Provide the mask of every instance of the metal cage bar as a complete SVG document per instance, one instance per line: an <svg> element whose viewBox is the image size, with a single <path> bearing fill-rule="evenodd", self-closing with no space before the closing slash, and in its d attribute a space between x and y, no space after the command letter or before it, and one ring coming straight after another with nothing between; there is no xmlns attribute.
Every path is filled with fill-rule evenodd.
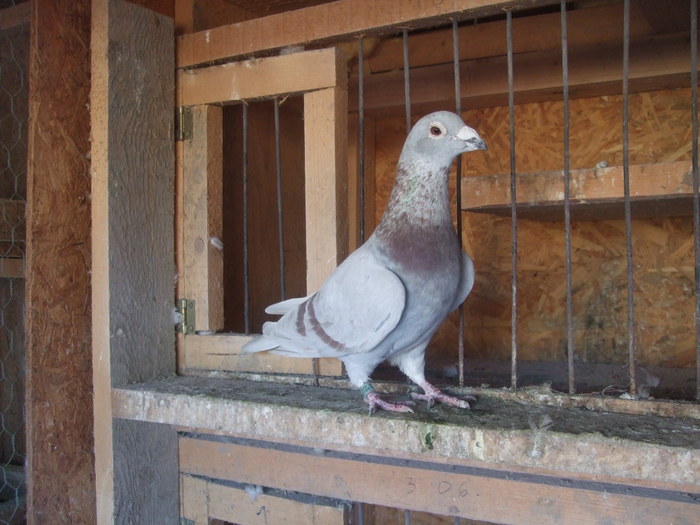
<svg viewBox="0 0 700 525"><path fill-rule="evenodd" d="M566 320L567 354L568 387L570 395L575 393L575 379L574 360L575 352L573 328L572 258L571 228L570 183L570 129L569 96L568 44L567 27L566 0L561 0L560 6L561 14L562 77L563 89L563 122L564 172L564 215L565 237L565 264L566 286Z"/></svg>
<svg viewBox="0 0 700 525"><path fill-rule="evenodd" d="M622 124L623 158L624 208L627 274L627 318L628 340L628 362L630 385L630 393L635 396L637 392L636 369L636 347L634 301L634 262L632 240L631 217L630 176L629 145L629 53L630 31L630 0L624 0L623 54L623 120Z"/></svg>
<svg viewBox="0 0 700 525"><path fill-rule="evenodd" d="M364 65L363 36L358 37L358 190L359 212L359 243L362 244L365 240L365 126L364 103Z"/></svg>
<svg viewBox="0 0 700 525"><path fill-rule="evenodd" d="M244 279L244 334L250 334L250 304L249 263L249 229L248 206L248 110L247 105L244 101L242 105L242 191L243 204L242 206L243 220L243 257Z"/></svg>
<svg viewBox="0 0 700 525"><path fill-rule="evenodd" d="M690 26L691 54L691 101L692 123L692 161L693 183L693 210L695 274L695 307L696 359L696 399L700 401L700 179L698 161L698 77L697 69L698 61L697 36L697 1L691 1Z"/></svg>
<svg viewBox="0 0 700 525"><path fill-rule="evenodd" d="M458 23L456 19L452 19L452 26L453 48L453 59L455 98L455 112L461 116L461 81L459 65L459 44ZM461 246L463 231L461 183L462 173L462 168L461 155L457 156L456 173L456 217L457 235ZM460 303L458 310L458 364L459 386L464 387L464 304Z"/></svg>
<svg viewBox="0 0 700 525"><path fill-rule="evenodd" d="M518 265L517 258L518 250L517 199L516 162L515 137L514 77L513 72L513 54L512 13L509 8L506 12L506 33L507 55L508 91L509 123L511 195L511 232L512 240L511 244L512 288L511 333L511 388L517 388L517 328L518 312L517 308L518 286L518 277L517 273Z"/></svg>
<svg viewBox="0 0 700 525"><path fill-rule="evenodd" d="M279 255L280 300L286 299L285 260L284 243L283 204L282 171L281 162L280 129L280 114L279 109L280 103L278 97L274 97L274 122L275 144L275 163L277 191L277 215L278 233Z"/></svg>
<svg viewBox="0 0 700 525"><path fill-rule="evenodd" d="M410 83L410 64L409 59L408 36L408 30L403 28L402 37L403 60L404 72L404 82L405 104L406 128L407 133L409 133L411 129L411 106Z"/></svg>

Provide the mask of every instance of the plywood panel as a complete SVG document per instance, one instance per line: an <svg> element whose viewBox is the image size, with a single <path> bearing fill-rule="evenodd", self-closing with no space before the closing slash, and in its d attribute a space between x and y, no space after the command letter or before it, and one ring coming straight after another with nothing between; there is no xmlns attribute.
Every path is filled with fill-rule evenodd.
<svg viewBox="0 0 700 525"><path fill-rule="evenodd" d="M173 22L166 17L120 0L93 1L92 76L93 85L91 94L93 186L92 190L93 258L92 262L93 294L93 353L97 495L97 519L99 523L124 522L176 522L178 517L176 463L171 450L176 435L169 427L112 420L111 386L175 374L175 346L172 313L175 275L173 241L174 194L173 117L174 82L173 65Z"/></svg>
<svg viewBox="0 0 700 525"><path fill-rule="evenodd" d="M28 517L30 522L43 522L48 515L58 522L91 523L95 515L94 492L95 488L93 451L90 304L90 175L89 171L90 9L90 1L38 0L31 3L29 81L29 148L27 210L27 273L26 312L27 318L26 385Z"/></svg>
<svg viewBox="0 0 700 525"><path fill-rule="evenodd" d="M694 363L692 223L685 217L633 221L633 240L635 248L639 354L641 366L690 366ZM626 359L624 223L617 220L576 222L573 227L574 304L577 360L590 363L624 363ZM521 359L565 361L565 322L564 231L562 222L534 222L525 220L520 223L520 319L519 330ZM510 359L510 219L465 212L463 244L476 260L476 286L467 301L465 340L467 357L494 359ZM630 160L633 165L689 162L691 153L690 92L686 89L638 93L630 96ZM620 95L571 100L571 169L592 170L597 165L618 166L622 164L621 101ZM523 173L562 169L563 164L562 103L554 101L516 106L516 151L518 171ZM509 173L508 108L496 107L464 111L463 118L483 135L490 149L463 156L463 173L466 178ZM393 181L396 160L406 133L403 118L377 120L376 202L377 220L382 212ZM432 367L456 361L457 319L450 317L434 339L427 360ZM563 186L546 189L554 192L563 191Z"/></svg>

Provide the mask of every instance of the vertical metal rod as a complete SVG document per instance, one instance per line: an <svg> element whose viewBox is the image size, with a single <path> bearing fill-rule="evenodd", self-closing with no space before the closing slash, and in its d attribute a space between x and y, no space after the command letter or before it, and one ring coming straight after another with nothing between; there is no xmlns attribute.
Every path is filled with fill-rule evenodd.
<svg viewBox="0 0 700 525"><path fill-rule="evenodd" d="M243 206L243 252L244 286L244 334L250 334L250 311L249 304L250 300L249 279L249 233L248 210L248 112L247 104L244 102L242 106L242 172L243 186L242 190Z"/></svg>
<svg viewBox="0 0 700 525"><path fill-rule="evenodd" d="M410 71L408 42L408 29L403 29L403 55L404 77L405 104L406 122L406 127L407 133L410 132L411 126L411 106L409 73Z"/></svg>
<svg viewBox="0 0 700 525"><path fill-rule="evenodd" d="M358 189L359 211L359 240L360 244L364 243L365 237L365 126L364 103L364 63L363 38L360 36L358 40L358 132Z"/></svg>
<svg viewBox="0 0 700 525"><path fill-rule="evenodd" d="M628 327L628 358L630 382L630 393L635 396L637 392L636 377L636 347L634 305L634 267L631 226L631 210L629 168L629 54L630 28L630 0L624 0L623 57L623 127L622 131L623 147L623 167L624 201L626 248L627 274L627 305Z"/></svg>
<svg viewBox="0 0 700 525"><path fill-rule="evenodd" d="M691 86L692 138L693 200L694 247L695 257L695 320L696 342L696 399L700 401L700 180L698 156L698 135L699 131L698 112L698 53L697 42L698 34L697 27L698 21L696 0L691 0L690 26L691 48Z"/></svg>
<svg viewBox="0 0 700 525"><path fill-rule="evenodd" d="M364 504L360 502L361 503L357 503L357 512L356 512L358 523L357 525L364 525Z"/></svg>
<svg viewBox="0 0 700 525"><path fill-rule="evenodd" d="M457 20L453 18L452 23L453 49L453 62L455 89L455 112L461 116L461 80L459 67L460 63L458 25ZM465 320L464 305L462 302L458 309L458 352L459 384L460 388L464 386L464 326ZM457 234L460 244L462 243L463 228L462 211L462 201L461 188L462 168L461 155L457 157L456 174L456 218Z"/></svg>
<svg viewBox="0 0 700 525"><path fill-rule="evenodd" d="M280 127L279 97L274 97L274 121L275 143L276 176L277 192L277 212L278 234L279 256L280 265L279 269L280 287L280 296L281 300L286 299L285 259L284 244L283 201L282 173L281 162Z"/></svg>
<svg viewBox="0 0 700 525"><path fill-rule="evenodd" d="M509 123L510 157L511 192L511 234L512 238L511 251L512 273L511 348L511 388L517 388L517 322L518 318L517 305L518 287L517 264L518 246L517 203L516 165L515 142L515 117L512 39L512 14L510 8L506 12L507 65L508 73L508 89Z"/></svg>
<svg viewBox="0 0 700 525"><path fill-rule="evenodd" d="M573 303L572 280L572 256L571 233L570 188L570 129L569 94L568 47L566 0L561 0L560 6L561 14L562 77L563 93L564 145L564 214L565 236L565 263L566 285L566 320L568 381L569 393L574 395L575 391L574 361L575 353L573 326Z"/></svg>
<svg viewBox="0 0 700 525"><path fill-rule="evenodd" d="M411 525L411 511L409 510L405 510L404 513L404 524L407 525Z"/></svg>

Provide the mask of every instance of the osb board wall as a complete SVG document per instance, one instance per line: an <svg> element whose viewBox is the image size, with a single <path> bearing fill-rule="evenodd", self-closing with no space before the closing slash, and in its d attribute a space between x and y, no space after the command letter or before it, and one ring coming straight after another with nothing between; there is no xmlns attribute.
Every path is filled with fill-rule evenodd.
<svg viewBox="0 0 700 525"><path fill-rule="evenodd" d="M694 361L692 220L688 218L638 219L632 222L634 252L638 353L640 365L690 367ZM627 360L625 226L622 220L573 222L572 233L576 362L623 364ZM520 220L518 265L519 293L518 342L522 360L562 361L566 359L564 241L564 222L540 222ZM470 358L508 359L510 355L511 319L511 218L464 212L464 246L475 260L477 271L475 288L466 303L465 353ZM682 89L634 94L630 96L629 146L631 164L686 160L691 158L690 91ZM622 110L621 95L570 100L571 169L589 168L604 160L610 166L622 164ZM563 103L553 101L516 106L516 168L520 172L563 169ZM510 173L508 107L494 107L465 111L462 118L480 132L488 144L488 151L463 155L463 176ZM396 161L406 133L403 117L376 121L376 220L381 216L393 182ZM432 352L448 359L456 358L457 324L454 316L445 323L432 342Z"/></svg>

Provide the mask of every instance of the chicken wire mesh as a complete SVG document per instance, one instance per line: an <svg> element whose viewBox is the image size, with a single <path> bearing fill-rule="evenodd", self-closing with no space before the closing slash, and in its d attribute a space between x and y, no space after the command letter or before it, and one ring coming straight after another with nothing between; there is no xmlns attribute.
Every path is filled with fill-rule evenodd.
<svg viewBox="0 0 700 525"><path fill-rule="evenodd" d="M3 24L5 8L12 9L20 1L0 2L0 261L3 267L0 276L0 523L15 524L24 522L25 486L24 466L25 460L24 387L24 331L23 320L24 298L24 280L21 274L25 249L24 237L26 188L28 92L27 75L29 40L29 25L26 21L17 25Z"/></svg>

